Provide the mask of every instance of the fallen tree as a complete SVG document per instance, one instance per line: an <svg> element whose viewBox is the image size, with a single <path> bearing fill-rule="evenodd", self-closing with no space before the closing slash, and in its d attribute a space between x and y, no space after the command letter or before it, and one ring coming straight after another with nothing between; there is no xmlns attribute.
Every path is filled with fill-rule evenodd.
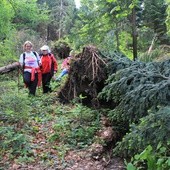
<svg viewBox="0 0 170 170"><path fill-rule="evenodd" d="M107 72L106 68L107 64L107 60L103 58L102 57L97 49L93 46L87 46L86 48L85 46L81 54L77 55L75 60L72 61L69 76L67 81L65 85L61 90L59 93L59 98L60 98L62 102L67 102L73 99L77 98L81 95L85 97L83 100L84 103L97 107L101 104L97 97L98 93L103 89L105 81L107 78Z"/></svg>
<svg viewBox="0 0 170 170"><path fill-rule="evenodd" d="M2 74L10 72L19 68L19 62L15 62L10 64L9 64L6 66L0 67L0 74Z"/></svg>

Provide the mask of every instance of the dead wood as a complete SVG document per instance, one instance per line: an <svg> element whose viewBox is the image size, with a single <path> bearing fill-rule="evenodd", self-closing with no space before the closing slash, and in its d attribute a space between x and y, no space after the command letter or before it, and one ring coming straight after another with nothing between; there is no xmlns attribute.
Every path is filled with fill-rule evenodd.
<svg viewBox="0 0 170 170"><path fill-rule="evenodd" d="M83 51L79 55L75 57L76 59L72 61L69 76L67 81L65 85L61 90L59 93L59 98L63 101L69 101L75 98L79 97L80 94L86 97L83 101L88 103L93 106L97 107L101 104L97 97L98 93L103 89L105 81L107 78L107 73L106 69L107 63L106 59L105 59L100 56L100 52L94 47L92 46L88 46L83 49Z"/></svg>
<svg viewBox="0 0 170 170"><path fill-rule="evenodd" d="M0 67L0 74L2 74L10 72L18 68L19 68L19 62L15 62L6 66Z"/></svg>

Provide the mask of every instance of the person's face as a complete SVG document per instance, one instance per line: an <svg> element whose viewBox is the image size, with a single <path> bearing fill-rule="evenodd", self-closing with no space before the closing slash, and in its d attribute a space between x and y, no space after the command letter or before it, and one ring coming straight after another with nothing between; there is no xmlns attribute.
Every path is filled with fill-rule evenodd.
<svg viewBox="0 0 170 170"><path fill-rule="evenodd" d="M32 48L32 45L30 44L26 44L25 46L25 50L26 52L30 52Z"/></svg>
<svg viewBox="0 0 170 170"><path fill-rule="evenodd" d="M42 50L43 55L49 54L48 53L48 51L46 50Z"/></svg>

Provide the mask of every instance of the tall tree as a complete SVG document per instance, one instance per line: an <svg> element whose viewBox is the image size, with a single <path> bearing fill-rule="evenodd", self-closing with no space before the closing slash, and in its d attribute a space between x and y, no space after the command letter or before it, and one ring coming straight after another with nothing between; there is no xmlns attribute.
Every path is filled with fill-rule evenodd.
<svg viewBox="0 0 170 170"><path fill-rule="evenodd" d="M170 42L167 36L167 32L166 21L165 23L167 16L166 10L168 6L168 5L165 0L144 0L143 6L144 4L143 19L143 25L148 27L154 30L154 33L157 34L157 37L161 44L169 44Z"/></svg>
<svg viewBox="0 0 170 170"><path fill-rule="evenodd" d="M54 1L48 0L38 0L38 3L41 4L45 3L47 4L50 11L50 23L48 24L47 33L47 40L54 40L59 39L65 36L70 30L71 25L72 27L72 19L74 16L75 7L75 3L74 0L52 0Z"/></svg>
<svg viewBox="0 0 170 170"><path fill-rule="evenodd" d="M91 0L86 0L81 2L81 7L78 11L77 18L74 29L72 29L72 37L78 46L89 43L94 44L102 48L113 51L116 50L125 50L129 48L127 46L129 42L129 34L131 33L130 26L129 21L128 23L127 16L131 13L131 9L128 6L130 5L130 1L126 3L121 2L116 0L109 0L105 1L99 0L89 1ZM127 32L126 36L122 35L126 33Z"/></svg>

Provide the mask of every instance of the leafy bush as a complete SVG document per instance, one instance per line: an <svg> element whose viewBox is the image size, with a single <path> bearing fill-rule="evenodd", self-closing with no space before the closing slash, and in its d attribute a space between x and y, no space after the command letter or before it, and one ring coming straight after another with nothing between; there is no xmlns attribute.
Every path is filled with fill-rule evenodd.
<svg viewBox="0 0 170 170"><path fill-rule="evenodd" d="M62 111L62 108L60 108L61 113L59 114L65 114L59 117L53 127L54 131L54 132L50 137L49 135L49 140L52 141L59 140L59 141L74 147L83 147L92 143L93 139L95 133L99 127L99 116L100 114L96 111L86 107L80 104L77 104L72 110L68 112Z"/></svg>
<svg viewBox="0 0 170 170"><path fill-rule="evenodd" d="M162 145L160 141L156 149L153 149L151 145L149 145L139 154L137 154L132 158L130 163L126 163L127 165L127 170L146 170L144 169L153 170L169 170L170 168L170 157L168 157L167 153L168 149L163 146Z"/></svg>
<svg viewBox="0 0 170 170"><path fill-rule="evenodd" d="M16 123L18 125L23 125L27 122L28 118L29 111L28 100L25 95L20 95L12 93L11 94L7 93L9 94L1 95L0 98L0 111L1 109L0 120L2 120L4 122L12 123L12 124Z"/></svg>
<svg viewBox="0 0 170 170"><path fill-rule="evenodd" d="M2 126L1 124L0 129L0 151L1 149L0 156L1 156L6 153L7 154L15 156L20 155L27 155L29 152L29 141L28 136L27 136L21 132L17 130L16 130L14 126Z"/></svg>

